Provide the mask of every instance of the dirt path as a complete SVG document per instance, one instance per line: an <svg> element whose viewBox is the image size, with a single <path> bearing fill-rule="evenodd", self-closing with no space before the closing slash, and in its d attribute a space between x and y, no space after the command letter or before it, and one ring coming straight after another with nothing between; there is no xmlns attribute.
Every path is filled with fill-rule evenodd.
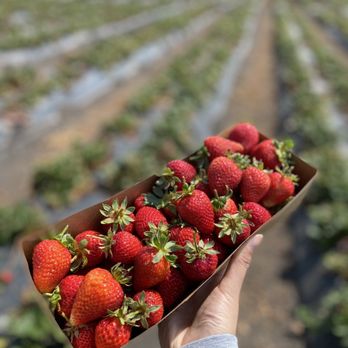
<svg viewBox="0 0 348 348"><path fill-rule="evenodd" d="M283 274L291 264L292 242L290 233L285 226L277 226L265 236L265 240L256 252L243 289L240 308L240 317L238 333L240 348L303 348L305 344L293 334L301 330L301 325L294 319L293 312L297 303L297 293L294 285L291 281L283 279ZM231 100L231 114L219 125L220 129L236 122L248 120L256 124L262 132L270 135L275 133L277 119L277 109L275 71L275 58L273 54L273 34L272 19L269 8L264 17L258 34L257 43L246 65L247 69L242 72L240 81Z"/></svg>

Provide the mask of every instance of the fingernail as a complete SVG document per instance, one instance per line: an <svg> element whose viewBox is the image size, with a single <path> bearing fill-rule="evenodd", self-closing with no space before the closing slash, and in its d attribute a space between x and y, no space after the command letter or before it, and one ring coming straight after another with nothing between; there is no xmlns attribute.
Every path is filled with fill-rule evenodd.
<svg viewBox="0 0 348 348"><path fill-rule="evenodd" d="M253 252L257 246L260 245L263 239L263 235L259 234L256 235L250 240L249 245L251 248Z"/></svg>

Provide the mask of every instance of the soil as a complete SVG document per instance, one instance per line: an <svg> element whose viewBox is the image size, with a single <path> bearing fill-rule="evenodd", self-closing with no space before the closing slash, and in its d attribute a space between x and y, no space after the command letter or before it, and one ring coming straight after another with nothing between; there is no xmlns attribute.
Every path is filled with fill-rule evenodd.
<svg viewBox="0 0 348 348"><path fill-rule="evenodd" d="M293 242L290 231L285 224L280 225L268 232L262 244L255 253L253 262L246 279L242 292L240 307L240 316L238 334L240 348L257 348L261 347L274 348L300 348L305 347L305 343L297 336L303 332L302 325L295 319L294 311L298 303L298 296L295 285L291 279L286 279L283 275L292 264ZM274 135L278 123L277 114L275 59L273 52L273 25L271 11L271 7L269 7L262 20L256 44L246 65L248 67L242 73L235 92L231 97L230 109L232 113L219 124L220 129L236 122L247 121L253 122L263 132L268 135Z"/></svg>

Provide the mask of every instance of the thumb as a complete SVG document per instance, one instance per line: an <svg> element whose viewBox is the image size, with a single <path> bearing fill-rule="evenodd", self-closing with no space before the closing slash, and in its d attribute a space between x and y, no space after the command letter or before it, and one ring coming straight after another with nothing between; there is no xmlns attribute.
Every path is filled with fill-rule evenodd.
<svg viewBox="0 0 348 348"><path fill-rule="evenodd" d="M220 288L226 293L230 294L235 299L239 298L239 295L248 269L250 265L252 260L252 256L255 249L262 241L264 235L257 234L248 241L243 248L239 251L235 257L233 257L220 284Z"/></svg>

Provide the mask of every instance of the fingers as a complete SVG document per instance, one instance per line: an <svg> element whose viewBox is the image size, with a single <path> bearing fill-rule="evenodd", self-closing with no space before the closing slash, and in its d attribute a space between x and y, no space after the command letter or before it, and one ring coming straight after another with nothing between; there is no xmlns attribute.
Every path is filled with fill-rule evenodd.
<svg viewBox="0 0 348 348"><path fill-rule="evenodd" d="M244 281L246 273L250 265L252 259L252 255L256 247L262 242L263 236L259 234L257 234L249 240L243 248L238 252L236 256L232 258L224 277L220 284L220 289L227 294L233 298L238 299L240 291Z"/></svg>

